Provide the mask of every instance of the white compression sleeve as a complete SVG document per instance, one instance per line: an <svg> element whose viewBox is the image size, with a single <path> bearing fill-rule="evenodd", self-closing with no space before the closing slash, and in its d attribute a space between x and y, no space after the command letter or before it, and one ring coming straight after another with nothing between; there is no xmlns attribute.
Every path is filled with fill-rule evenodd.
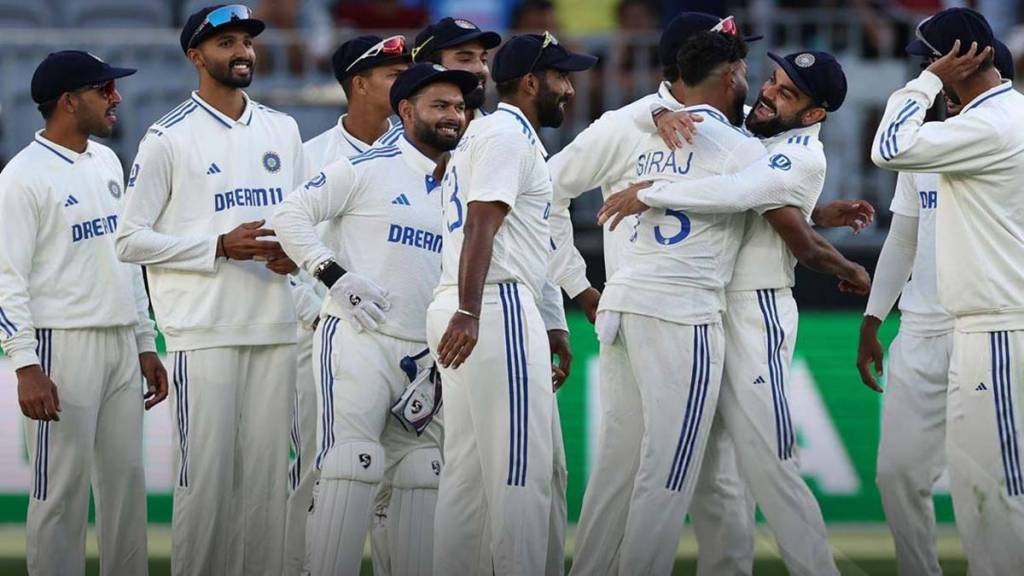
<svg viewBox="0 0 1024 576"><path fill-rule="evenodd" d="M917 247L918 218L894 214L888 235L883 245L876 268L871 290L865 313L884 321L910 277Z"/></svg>

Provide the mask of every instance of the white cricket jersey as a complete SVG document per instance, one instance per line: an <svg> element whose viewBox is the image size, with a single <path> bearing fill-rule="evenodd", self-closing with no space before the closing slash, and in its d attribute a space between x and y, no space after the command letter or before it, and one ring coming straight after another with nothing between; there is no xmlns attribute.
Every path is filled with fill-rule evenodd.
<svg viewBox="0 0 1024 576"><path fill-rule="evenodd" d="M552 240L555 246L552 265L553 279L572 298L590 286L584 260L573 244L573 229L569 211L570 201L589 190L600 187L603 199L635 182L637 151L649 141L648 134L638 128L635 118L639 113L650 115L650 105L655 102L662 102L673 109L682 107L672 95L668 83L663 82L656 93L650 94L619 109L606 112L548 161L554 193L551 217ZM619 267L619 258L632 233L631 226L622 225L611 231L608 223L603 232L606 277L610 278Z"/></svg>
<svg viewBox="0 0 1024 576"><path fill-rule="evenodd" d="M0 343L16 368L39 363L35 329L67 329L100 328L134 325L139 352L155 351L154 328L148 316L148 301L140 267L119 262L113 243L124 187L123 169L112 149L91 140L81 155L48 140L38 131L33 141L12 158L0 174Z"/></svg>
<svg viewBox="0 0 1024 576"><path fill-rule="evenodd" d="M501 202L510 208L494 239L492 259L487 273L486 284L521 282L541 301L548 274L551 240L548 219L551 210L552 186L545 159L546 152L540 139L519 108L502 102L495 112L470 124L451 156L442 183L445 224L443 228L442 272L439 289L457 287L460 256L464 239L464 221L470 202Z"/></svg>
<svg viewBox="0 0 1024 576"><path fill-rule="evenodd" d="M343 121L347 114L343 114L339 117L336 125L307 141L303 145L303 154L309 170L306 176L311 177L315 175L324 167L340 158L349 158L367 151L372 145L363 142L346 130ZM385 137L395 128L389 121L389 127Z"/></svg>
<svg viewBox="0 0 1024 576"><path fill-rule="evenodd" d="M301 182L303 166L300 132L292 118L246 98L246 107L237 121L222 114L193 93L191 97L149 128L129 175L128 194L117 239L118 253L122 260L147 265L154 309L170 351L230 346L270 345L295 342L297 325L294 301L286 278L267 269L264 262L216 259L218 234L226 233L243 223L269 218L288 192Z"/></svg>
<svg viewBox="0 0 1024 576"><path fill-rule="evenodd" d="M622 254L619 268L608 280L600 304L601 309L645 315L685 324L700 324L717 322L724 307L724 288L732 274L743 233L743 214L692 214L672 209L651 209L642 213ZM765 156L764 146L757 140L731 124L721 112L709 106L701 105L687 108L690 112L700 114L705 118L693 141L672 153L657 134L648 134L646 143L633 159L633 181L647 180L680 182L735 172Z"/></svg>
<svg viewBox="0 0 1024 576"><path fill-rule="evenodd" d="M386 335L407 340L425 342L426 311L439 278L442 246L442 191L432 175L436 164L420 152L403 136L392 146L375 147L366 153L331 163L316 176L295 190L276 211L272 224L287 253L304 269L312 273L325 260L334 260L344 269L368 278L387 291L391 307L378 330ZM342 317L341 307L328 297L324 312ZM321 221L326 224L321 236L316 227Z"/></svg>
<svg viewBox="0 0 1024 576"><path fill-rule="evenodd" d="M918 219L917 243L910 280L903 289L900 298L899 307L902 313L901 325L910 327L920 333L924 330L928 333L947 332L953 328L953 318L939 302L937 287L935 242L936 236L936 216L938 201L939 178L937 174L904 172L899 174L895 193L890 208L893 213Z"/></svg>
<svg viewBox="0 0 1024 576"><path fill-rule="evenodd" d="M787 184L784 189L786 193L773 208L789 205L799 208L808 222L825 183L826 160L822 144L819 139L820 123L807 127L790 130L763 141L768 151L769 161L758 164L762 170L784 172ZM764 289L789 288L795 284L795 268L797 260L783 240L766 219L758 215L750 214L748 218L747 225L732 279L727 287L727 291L748 291ZM768 210L760 209L760 214Z"/></svg>
<svg viewBox="0 0 1024 576"><path fill-rule="evenodd" d="M1019 191L1024 178L1024 97L1007 81L979 95L964 107L960 114L943 122L924 122L925 113L942 89L942 82L927 70L891 96L872 148L872 160L882 168L911 172L930 172L939 174L936 221L936 252L938 293L941 304L955 316L958 329L966 331L1024 330L1024 195Z"/></svg>

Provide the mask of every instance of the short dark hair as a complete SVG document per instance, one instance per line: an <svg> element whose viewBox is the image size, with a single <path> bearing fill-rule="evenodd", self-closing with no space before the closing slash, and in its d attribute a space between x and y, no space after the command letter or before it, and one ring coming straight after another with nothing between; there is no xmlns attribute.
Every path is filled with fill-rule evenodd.
<svg viewBox="0 0 1024 576"><path fill-rule="evenodd" d="M56 99L54 99L38 104L37 108L41 114L45 121L51 117L55 110L59 101L59 97Z"/></svg>
<svg viewBox="0 0 1024 576"><path fill-rule="evenodd" d="M678 67L674 62L673 64L663 65L662 72L664 80L670 83L676 82L680 78Z"/></svg>
<svg viewBox="0 0 1024 576"><path fill-rule="evenodd" d="M352 86L352 81L355 76L367 77L372 68L354 73L347 76L339 82L347 101L350 97Z"/></svg>
<svg viewBox="0 0 1024 576"><path fill-rule="evenodd" d="M703 31L694 35L681 45L677 53L676 64L681 79L688 85L695 86L706 80L712 71L723 63L732 63L744 59L748 52L748 46L742 37L735 35L709 31Z"/></svg>
<svg viewBox="0 0 1024 576"><path fill-rule="evenodd" d="M515 93L518 89L520 81L522 77L519 77L501 82L497 82L495 85L499 97L506 97Z"/></svg>

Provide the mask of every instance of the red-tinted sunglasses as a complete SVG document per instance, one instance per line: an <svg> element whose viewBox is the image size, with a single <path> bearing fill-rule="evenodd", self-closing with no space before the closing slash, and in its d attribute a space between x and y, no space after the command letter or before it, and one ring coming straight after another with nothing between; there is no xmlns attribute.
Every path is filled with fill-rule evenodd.
<svg viewBox="0 0 1024 576"><path fill-rule="evenodd" d="M347 72L357 63L361 60L377 56L381 54L390 55L402 55L405 51L405 37L401 35L395 35L385 39L370 48L360 56L353 61L345 70Z"/></svg>
<svg viewBox="0 0 1024 576"><path fill-rule="evenodd" d="M113 80L108 80L106 82L84 86L75 90L77 92L82 92L91 90L95 90L99 91L101 95L108 99L112 98L116 92L115 81Z"/></svg>
<svg viewBox="0 0 1024 576"><path fill-rule="evenodd" d="M728 35L739 36L740 32L733 16L728 16L713 27L710 31L723 33Z"/></svg>

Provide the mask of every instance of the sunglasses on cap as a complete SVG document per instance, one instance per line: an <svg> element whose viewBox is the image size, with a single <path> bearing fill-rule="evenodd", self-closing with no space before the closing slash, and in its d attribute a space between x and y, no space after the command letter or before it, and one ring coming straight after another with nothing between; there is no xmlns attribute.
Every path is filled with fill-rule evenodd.
<svg viewBox="0 0 1024 576"><path fill-rule="evenodd" d="M734 36L739 36L739 29L735 21L734 16L729 16L719 21L720 22L710 29L711 32L717 32Z"/></svg>
<svg viewBox="0 0 1024 576"><path fill-rule="evenodd" d="M915 29L915 34L916 38L922 42L932 53L933 57L942 57L944 54L934 47L924 36L922 31L923 27L930 19L930 18L923 20Z"/></svg>
<svg viewBox="0 0 1024 576"><path fill-rule="evenodd" d="M253 18L251 9L244 5L235 4L221 7L210 12L203 21L196 29L189 41L189 47L192 47L197 37L202 33L212 28L216 28L230 23L233 21L248 20Z"/></svg>
<svg viewBox="0 0 1024 576"><path fill-rule="evenodd" d="M349 71L359 62L365 59L374 57L382 54L398 56L403 54L405 50L405 37L401 35L396 35L384 39L380 42L370 48L352 62L345 68L345 72Z"/></svg>
<svg viewBox="0 0 1024 576"><path fill-rule="evenodd" d="M531 71L536 67L545 49L552 45L559 45L559 42L555 36L548 31L545 31L544 33L542 42L537 54L528 70Z"/></svg>

